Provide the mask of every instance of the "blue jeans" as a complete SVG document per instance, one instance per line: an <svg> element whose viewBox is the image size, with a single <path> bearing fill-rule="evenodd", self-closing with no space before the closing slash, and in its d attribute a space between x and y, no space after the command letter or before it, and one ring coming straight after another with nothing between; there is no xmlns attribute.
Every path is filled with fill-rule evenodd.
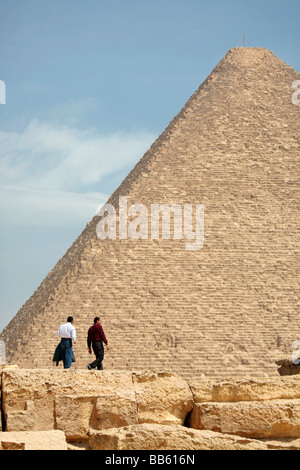
<svg viewBox="0 0 300 470"><path fill-rule="evenodd" d="M63 359L64 369L67 369L71 367L72 361L72 356L73 352L72 347L72 340L67 338L62 338L61 341L60 346L62 358Z"/></svg>

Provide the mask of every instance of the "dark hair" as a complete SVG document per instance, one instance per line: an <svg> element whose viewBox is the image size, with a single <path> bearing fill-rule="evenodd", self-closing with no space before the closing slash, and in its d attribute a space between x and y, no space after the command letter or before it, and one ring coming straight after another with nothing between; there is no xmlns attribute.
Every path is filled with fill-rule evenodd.
<svg viewBox="0 0 300 470"><path fill-rule="evenodd" d="M72 322L73 321L73 317L71 316L70 315L67 319L67 322Z"/></svg>
<svg viewBox="0 0 300 470"><path fill-rule="evenodd" d="M101 317L95 317L94 320L94 324L101 319L99 318Z"/></svg>

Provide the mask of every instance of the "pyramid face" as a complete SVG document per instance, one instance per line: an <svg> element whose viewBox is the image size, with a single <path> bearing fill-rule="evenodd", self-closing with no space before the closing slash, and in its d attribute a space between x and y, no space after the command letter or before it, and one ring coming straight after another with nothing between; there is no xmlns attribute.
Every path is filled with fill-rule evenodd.
<svg viewBox="0 0 300 470"><path fill-rule="evenodd" d="M236 48L230 50L110 198L108 202L118 210L120 198L126 196L128 209L132 204L143 204L150 212L152 204L204 205L204 243L201 249L186 250L186 239L155 239L149 235L147 239L99 239L95 232L101 218L94 218L2 333L0 339L6 342L7 361L25 367L53 367L52 356L58 341L56 333L60 324L73 314L78 339L74 349L77 362L72 367L85 367L90 361L86 343L87 330L96 315L101 316L103 327L110 344L110 351L105 353L104 365L105 369L169 369L187 378L278 375L274 360L289 354L291 343L300 336L299 307L299 124L300 107L292 102L292 83L300 78L300 74L264 48Z"/></svg>

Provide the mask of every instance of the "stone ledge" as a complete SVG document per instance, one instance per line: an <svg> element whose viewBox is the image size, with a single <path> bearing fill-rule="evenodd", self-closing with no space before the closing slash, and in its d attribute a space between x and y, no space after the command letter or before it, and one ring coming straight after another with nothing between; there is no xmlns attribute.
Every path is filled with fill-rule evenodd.
<svg viewBox="0 0 300 470"><path fill-rule="evenodd" d="M105 371L30 369L5 368L0 375L2 381L3 433L6 439L1 448L22 448L27 445L24 439L28 432L33 434L60 431L69 445L96 448L100 446L117 449L126 448L163 449L226 448L230 449L245 448L299 448L300 436L300 377L279 377L267 379L224 379L216 381L206 380L187 382L175 374L165 371ZM15 433L20 434L20 439L12 439Z"/></svg>
<svg viewBox="0 0 300 470"><path fill-rule="evenodd" d="M62 431L56 430L46 431L33 432L29 431L19 432L0 432L0 450L67 450L67 444L65 435Z"/></svg>
<svg viewBox="0 0 300 470"><path fill-rule="evenodd" d="M171 426L143 423L145 424L134 425L117 429L115 428L90 433L89 445L88 449L93 450L267 450L271 449L292 450L300 450L300 439L275 441L259 440L216 432L208 430L198 430L187 428L183 426Z"/></svg>
<svg viewBox="0 0 300 470"><path fill-rule="evenodd" d="M291 399L300 398L300 377L278 377L262 379L255 379L247 378L241 379L231 378L218 380L188 381L193 394L193 399L195 403L208 402L228 402L251 401L257 401L283 399Z"/></svg>
<svg viewBox="0 0 300 470"><path fill-rule="evenodd" d="M183 424L187 415L193 409L193 398L188 383L179 377L166 371L154 372L89 371L83 370L20 370L5 370L2 374L2 388L3 406L6 432L31 430L33 431L59 429L64 431L69 441L86 439L89 428L97 430L147 422L163 424Z"/></svg>
<svg viewBox="0 0 300 470"><path fill-rule="evenodd" d="M193 410L189 417L188 423L189 427L197 429L214 431L228 434L232 434L252 438L300 438L300 400L269 400L271 401L251 402L225 403L198 403L194 405Z"/></svg>

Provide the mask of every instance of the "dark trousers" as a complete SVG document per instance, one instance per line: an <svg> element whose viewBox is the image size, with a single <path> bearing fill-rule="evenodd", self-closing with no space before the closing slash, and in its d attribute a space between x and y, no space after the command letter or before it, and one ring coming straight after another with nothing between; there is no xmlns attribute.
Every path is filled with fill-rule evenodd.
<svg viewBox="0 0 300 470"><path fill-rule="evenodd" d="M96 357L96 358L90 365L91 368L96 368L96 366L98 370L103 370L103 366L102 362L104 358L104 349L102 341L97 341L99 342L93 342L92 345L93 350Z"/></svg>
<svg viewBox="0 0 300 470"><path fill-rule="evenodd" d="M72 341L71 339L63 338L61 340L60 346L62 359L63 359L64 368L67 369L71 367L72 361L72 356L73 352L72 347Z"/></svg>

